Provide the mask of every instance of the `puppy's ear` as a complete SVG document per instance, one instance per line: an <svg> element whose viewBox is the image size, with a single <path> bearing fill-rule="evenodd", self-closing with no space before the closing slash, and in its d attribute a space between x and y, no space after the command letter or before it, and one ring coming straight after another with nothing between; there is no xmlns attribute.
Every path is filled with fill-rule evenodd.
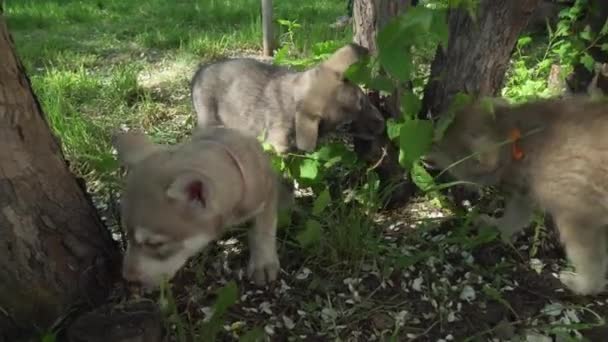
<svg viewBox="0 0 608 342"><path fill-rule="evenodd" d="M161 147L152 142L146 134L139 132L117 132L112 135L112 144L117 151L119 160L122 165L127 167L131 167L162 148Z"/></svg>
<svg viewBox="0 0 608 342"><path fill-rule="evenodd" d="M369 53L368 49L353 43L351 43L335 51L327 60L320 64L320 67L326 68L331 70L337 73L342 76L347 69L353 64L359 61L368 55Z"/></svg>
<svg viewBox="0 0 608 342"><path fill-rule="evenodd" d="M320 118L316 116L309 114L311 112L305 111L297 111L295 117L295 131L296 145L299 149L304 151L309 152L313 151L316 147L317 143L319 126L320 122Z"/></svg>
<svg viewBox="0 0 608 342"><path fill-rule="evenodd" d="M190 172L177 175L166 191L166 195L168 198L193 209L205 209L208 205L208 192L204 181L200 175Z"/></svg>

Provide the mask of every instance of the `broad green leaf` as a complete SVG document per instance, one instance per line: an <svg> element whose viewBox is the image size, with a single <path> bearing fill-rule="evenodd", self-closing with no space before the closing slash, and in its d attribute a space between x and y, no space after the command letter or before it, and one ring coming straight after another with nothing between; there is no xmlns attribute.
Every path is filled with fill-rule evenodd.
<svg viewBox="0 0 608 342"><path fill-rule="evenodd" d="M299 174L300 178L309 179L313 180L317 178L319 171L318 169L319 163L317 160L309 159L304 159L300 165L300 170Z"/></svg>
<svg viewBox="0 0 608 342"><path fill-rule="evenodd" d="M427 32L431 31L436 11L422 6L418 6L409 8L405 15L401 19L401 25L405 28L409 26L418 26L415 28L421 32Z"/></svg>
<svg viewBox="0 0 608 342"><path fill-rule="evenodd" d="M435 187L435 183L433 178L425 169L419 162L414 162L411 172L411 176L414 183L422 190L426 192L434 188Z"/></svg>
<svg viewBox="0 0 608 342"><path fill-rule="evenodd" d="M214 316L220 316L224 314L231 306L235 304L238 298L238 287L234 281L231 281L217 291L217 298L214 304Z"/></svg>
<svg viewBox="0 0 608 342"><path fill-rule="evenodd" d="M229 308L236 303L238 296L238 287L234 281L231 281L217 291L217 298L213 306L213 313L210 321L203 323L201 330L203 333L203 340L207 340L214 341L217 335L222 327L223 317Z"/></svg>
<svg viewBox="0 0 608 342"><path fill-rule="evenodd" d="M396 121L392 118L391 118L386 121L387 130L387 134L390 140L394 140L395 138L399 137L401 129L401 123L400 123Z"/></svg>
<svg viewBox="0 0 608 342"><path fill-rule="evenodd" d="M307 221L306 220L305 229L297 235L297 239L301 246L305 248L319 242L321 238L322 232L321 224L315 220L311 219Z"/></svg>
<svg viewBox="0 0 608 342"><path fill-rule="evenodd" d="M401 22L402 16L394 17L378 34L377 39L379 54L378 60L381 66L390 74L399 80L404 81L408 80L410 74L413 67L409 50L404 41L404 29Z"/></svg>
<svg viewBox="0 0 608 342"><path fill-rule="evenodd" d="M378 91L384 91L390 93L395 89L395 87L393 83L390 79L386 77L381 75L377 75L370 80L368 84L370 88L371 88Z"/></svg>
<svg viewBox="0 0 608 342"><path fill-rule="evenodd" d="M449 27L447 21L447 11L443 10L435 10L434 12L431 32L438 38L440 43L445 50L448 46L449 36Z"/></svg>
<svg viewBox="0 0 608 342"><path fill-rule="evenodd" d="M594 71L595 63L594 59L587 53L585 53L580 59L581 64L583 64L587 70L588 70L592 72Z"/></svg>
<svg viewBox="0 0 608 342"><path fill-rule="evenodd" d="M351 166L355 164L357 160L357 157L355 153L347 148L344 144L340 143L330 143L320 147L318 150L310 154L309 156L314 159L320 162L324 162L323 166L326 168L330 168L337 163L340 163L344 166Z"/></svg>
<svg viewBox="0 0 608 342"><path fill-rule="evenodd" d="M345 77L349 80L354 83L368 85L371 81L371 70L368 65L369 57L363 60L353 64L347 69L345 73Z"/></svg>
<svg viewBox="0 0 608 342"><path fill-rule="evenodd" d="M435 141L439 141L442 139L445 132L454 119L457 112L472 101L471 96L463 93L457 93L451 103L447 111L443 112L436 124L434 139Z"/></svg>
<svg viewBox="0 0 608 342"><path fill-rule="evenodd" d="M603 52L608 52L608 43L604 43L603 45L602 43L600 47Z"/></svg>
<svg viewBox="0 0 608 342"><path fill-rule="evenodd" d="M315 200L313 204L312 214L316 216L320 215L327 207L331 202L331 197L328 189L326 187L319 195Z"/></svg>
<svg viewBox="0 0 608 342"><path fill-rule="evenodd" d="M606 20L600 31L599 35L602 36L607 35L608 33L608 19L606 19Z"/></svg>
<svg viewBox="0 0 608 342"><path fill-rule="evenodd" d="M411 119L415 119L417 117L420 110L422 106L422 102L413 92L408 90L408 91L404 92L401 99L401 106L402 114L405 120Z"/></svg>
<svg viewBox="0 0 608 342"><path fill-rule="evenodd" d="M425 120L411 120L403 123L400 132L399 146L402 156L400 163L403 167L409 170L414 162L427 152L430 148L433 140L433 125L431 121Z"/></svg>
<svg viewBox="0 0 608 342"><path fill-rule="evenodd" d="M410 78L413 67L412 63L412 59L408 49L402 48L396 45L391 47L380 49L379 56L379 61L383 68L391 75L401 81L406 81Z"/></svg>

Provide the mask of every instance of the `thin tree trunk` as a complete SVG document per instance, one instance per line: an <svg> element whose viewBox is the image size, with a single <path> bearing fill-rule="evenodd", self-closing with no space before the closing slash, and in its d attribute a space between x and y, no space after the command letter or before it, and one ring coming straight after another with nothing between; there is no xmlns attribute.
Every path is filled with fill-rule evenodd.
<svg viewBox="0 0 608 342"><path fill-rule="evenodd" d="M381 160L375 169L380 178L383 189L391 188L388 200L387 208L397 207L408 201L415 191L415 187L406 176L398 161L398 150L385 134L375 141L354 139L355 150L359 157L368 162L374 164ZM377 46L376 37L378 32L389 22L391 18L405 11L410 5L410 0L354 0L353 9L354 42L369 49L371 54L377 54ZM386 119L399 117L399 88L389 97L381 100L377 92L371 92L370 97L376 105L382 112Z"/></svg>
<svg viewBox="0 0 608 342"><path fill-rule="evenodd" d="M263 47L263 55L266 57L270 57L273 55L274 47L273 24L272 21L273 11L272 0L261 0L262 15Z"/></svg>
<svg viewBox="0 0 608 342"><path fill-rule="evenodd" d="M522 29L525 28L532 13L539 4L539 0L512 0L508 1L480 0L475 22L464 9L451 9L448 18L450 35L447 50L440 46L436 52L436 56L432 64L430 79L425 89L422 109L420 114L424 117L430 112L434 118L447 108L453 98L458 92L462 92L473 95L490 96L497 96L502 88L505 74L509 64L511 54Z"/></svg>
<svg viewBox="0 0 608 342"><path fill-rule="evenodd" d="M118 250L108 231L101 223L83 188L69 171L58 142L52 135L22 66L16 56L0 4L0 286L0 340L15 341L40 329L44 330L75 304L95 305L105 298L115 273L114 269L117 265Z"/></svg>

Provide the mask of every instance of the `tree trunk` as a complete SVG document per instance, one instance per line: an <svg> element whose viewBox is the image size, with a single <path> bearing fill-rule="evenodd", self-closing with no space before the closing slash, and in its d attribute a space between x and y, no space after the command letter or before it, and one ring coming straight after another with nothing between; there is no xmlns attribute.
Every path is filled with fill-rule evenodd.
<svg viewBox="0 0 608 342"><path fill-rule="evenodd" d="M414 193L415 187L405 174L398 161L398 150L385 134L375 141L354 139L355 150L359 157L368 162L377 165L375 170L379 176L382 188L386 189L390 187L390 194L388 199L387 208L392 208L405 204ZM406 10L410 5L410 0L354 0L353 9L354 42L369 49L371 54L377 54L377 46L376 37L378 32L388 23L390 19ZM399 88L393 95L382 100L377 92L371 92L370 97L374 103L381 111L386 119L399 117Z"/></svg>
<svg viewBox="0 0 608 342"><path fill-rule="evenodd" d="M0 147L0 240L0 340L15 341L46 329L76 304L96 305L105 298L116 274L115 267L120 264L117 258L120 254L107 229L103 226L83 188L69 171L58 142L52 135L22 66L15 54L12 39L9 34L0 4Z"/></svg>
<svg viewBox="0 0 608 342"><path fill-rule="evenodd" d="M422 109L420 114L424 118L429 112L434 118L448 107L454 95L461 91L470 95L493 96L498 95L503 86L504 76L509 64L510 57L521 31L526 26L531 15L539 4L539 0L515 0L507 1L481 0L478 6L477 17L475 23L464 9L452 9L448 16L449 30L450 34L447 49L440 46L436 52L436 56L432 64L430 79L425 89Z"/></svg>
<svg viewBox="0 0 608 342"><path fill-rule="evenodd" d="M263 56L268 57L273 56L274 48L275 48L274 43L273 24L272 20L273 12L272 0L261 0L262 17L263 47Z"/></svg>

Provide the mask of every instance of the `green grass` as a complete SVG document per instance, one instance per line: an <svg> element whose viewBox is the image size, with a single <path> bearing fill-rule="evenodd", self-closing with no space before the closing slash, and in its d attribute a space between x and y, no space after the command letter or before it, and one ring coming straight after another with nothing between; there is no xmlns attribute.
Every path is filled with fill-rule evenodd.
<svg viewBox="0 0 608 342"><path fill-rule="evenodd" d="M5 8L9 29L15 41L18 54L32 80L34 88L53 129L60 137L75 172L93 184L101 186L111 178L108 171L116 167L109 143L110 132L121 125L142 127L162 141L174 141L187 133L191 126L191 110L188 95L188 82L193 68L199 62L229 55L260 53L261 29L258 0L203 0L169 1L160 0L140 1L111 0L107 1L47 0L6 0ZM346 10L344 1L275 2L275 19L297 20L301 25L296 34L296 49L306 56L314 42L329 40L349 40L349 32L331 30L328 25ZM141 75L155 77L159 68L168 71L161 83L145 84ZM277 36L283 41L285 29L277 25Z"/></svg>

